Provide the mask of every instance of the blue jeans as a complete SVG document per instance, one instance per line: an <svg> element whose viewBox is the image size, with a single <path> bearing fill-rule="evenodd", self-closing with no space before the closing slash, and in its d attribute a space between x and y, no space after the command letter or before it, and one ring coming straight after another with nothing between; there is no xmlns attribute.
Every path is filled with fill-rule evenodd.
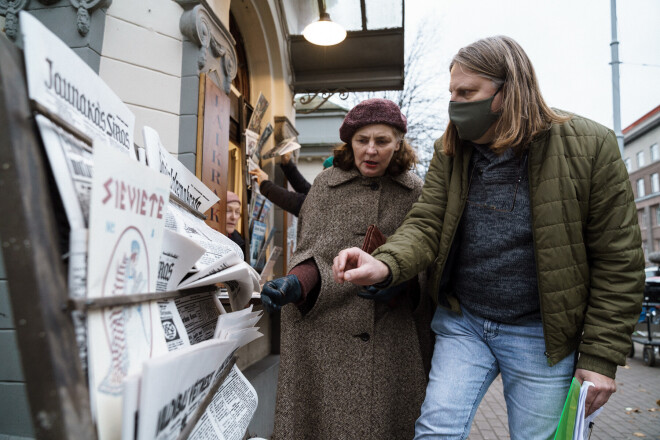
<svg viewBox="0 0 660 440"><path fill-rule="evenodd" d="M477 317L464 310L462 316L438 306L431 325L436 337L430 377L420 415L415 427L415 439L467 439L478 406L493 380L501 373L507 409L510 435L512 440L540 440L553 438L573 374L575 356L569 355L551 368L547 362L541 322L522 325L508 325Z"/></svg>

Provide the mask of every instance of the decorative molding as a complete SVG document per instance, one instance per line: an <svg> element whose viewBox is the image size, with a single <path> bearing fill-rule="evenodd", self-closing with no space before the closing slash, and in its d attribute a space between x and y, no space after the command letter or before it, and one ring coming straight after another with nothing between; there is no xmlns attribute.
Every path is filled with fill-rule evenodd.
<svg viewBox="0 0 660 440"><path fill-rule="evenodd" d="M197 59L197 67L198 73L207 73L213 80L226 94L230 94L231 84L237 73L237 57L235 49L235 40L221 21L202 4L189 0L175 0L184 7L197 3L197 5L184 11L180 20L181 33L199 46L199 51Z"/></svg>
<svg viewBox="0 0 660 440"><path fill-rule="evenodd" d="M349 96L349 92L344 89L338 89L333 91L327 90L322 91L315 93L310 93L304 94L299 98L299 103L303 105L311 104L316 98L320 99L319 103L312 108L308 109L297 109L296 112L300 114L308 114L312 113L316 111L332 97L335 96L339 97L342 100L347 100ZM294 99L294 105L295 103L295 97Z"/></svg>
<svg viewBox="0 0 660 440"><path fill-rule="evenodd" d="M90 17L90 13L100 8L107 8L112 4L112 0L69 0L72 6L77 9L77 27L80 35L85 36L89 31L91 19Z"/></svg>
<svg viewBox="0 0 660 440"><path fill-rule="evenodd" d="M93 11L102 8L107 8L112 4L112 0L68 0L72 7L77 9L77 23L78 31L81 36L85 36L89 32L91 20L90 15ZM18 33L18 13L22 10L26 9L31 0L0 0L0 16L4 15L6 17L5 26L5 33L10 40L15 40ZM47 7L56 3L60 0L38 0Z"/></svg>
<svg viewBox="0 0 660 440"><path fill-rule="evenodd" d="M0 15L5 15L5 33L10 40L15 40L18 33L18 16L19 12L27 7L30 1L31 0L0 0Z"/></svg>

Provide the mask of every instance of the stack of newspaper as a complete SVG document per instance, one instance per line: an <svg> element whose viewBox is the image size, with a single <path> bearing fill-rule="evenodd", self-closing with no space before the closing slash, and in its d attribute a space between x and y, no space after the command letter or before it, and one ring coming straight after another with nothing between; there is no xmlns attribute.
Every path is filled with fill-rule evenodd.
<svg viewBox="0 0 660 440"><path fill-rule="evenodd" d="M42 114L35 117L69 224L68 288L71 299L88 299L149 293L223 283L228 285L232 310L242 310L259 286L257 273L245 263L242 250L225 236L206 225L200 215L219 201L218 197L163 148L155 131L145 127L143 134L148 166L138 160L134 147L135 116L84 61L29 13L22 11L20 15L29 96ZM184 386L192 371L207 374L195 377L192 390L197 397L204 392L204 379L212 372L203 369L212 362L199 360L212 352L214 373L239 346L260 335L253 326L257 317L250 311L241 311L231 319L230 332L218 330L217 319L223 308L216 295L205 293L163 302L149 301L103 308L73 315L82 363L87 368L92 412L101 440L121 438L126 378L138 383L142 402L148 402L153 383L174 389L175 377ZM234 385L227 391L230 396L251 396L254 391L236 371L226 380ZM138 429L150 429L169 420L168 411L180 411L178 402L172 409L166 409L158 423L150 421ZM146 430L139 438L171 438ZM240 420L252 418L248 410ZM162 369L175 376L162 376Z"/></svg>
<svg viewBox="0 0 660 440"><path fill-rule="evenodd" d="M182 431L191 421L200 404L229 367L228 363L236 349L261 336L254 326L261 316L261 312L253 312L251 308L221 315L217 318L213 338L192 346L180 346L175 352L146 361L140 374L132 375L126 378L123 393L122 424L122 439L176 439ZM253 387L234 365L227 377L223 380L189 436L190 439L242 439L257 406L258 398Z"/></svg>

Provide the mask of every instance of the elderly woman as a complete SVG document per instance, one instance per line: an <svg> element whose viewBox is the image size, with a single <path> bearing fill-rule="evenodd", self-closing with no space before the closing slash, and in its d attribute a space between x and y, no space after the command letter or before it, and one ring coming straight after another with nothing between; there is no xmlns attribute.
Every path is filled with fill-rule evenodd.
<svg viewBox="0 0 660 440"><path fill-rule="evenodd" d="M245 242L243 238L236 229L241 217L241 201L237 194L227 190L226 217L226 235L244 250Z"/></svg>
<svg viewBox="0 0 660 440"><path fill-rule="evenodd" d="M274 439L408 439L413 437L414 426L424 395L426 376L422 345L415 321L421 308L419 290L399 289L369 293L347 283L342 285L334 283L332 271L333 257L346 246L362 246L368 226L375 224L384 235L393 234L421 192L422 181L410 171L415 161L415 154L404 138L407 128L406 118L395 103L382 99L369 99L355 106L346 116L340 129L340 138L345 144L335 150L333 167L323 171L316 179L300 211L297 250L293 256L289 275L266 283L262 292L262 302L269 312L282 308L281 353Z"/></svg>

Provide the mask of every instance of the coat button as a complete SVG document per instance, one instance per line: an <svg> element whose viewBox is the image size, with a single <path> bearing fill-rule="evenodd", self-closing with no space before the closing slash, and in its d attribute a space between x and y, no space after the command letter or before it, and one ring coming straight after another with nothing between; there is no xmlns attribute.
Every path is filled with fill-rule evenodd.
<svg viewBox="0 0 660 440"><path fill-rule="evenodd" d="M370 185L371 190L375 191L379 189L379 184L376 182L372 182Z"/></svg>
<svg viewBox="0 0 660 440"><path fill-rule="evenodd" d="M370 340L370 336L368 333L364 332L363 333L356 335L353 336L360 338L362 341L367 342Z"/></svg>

